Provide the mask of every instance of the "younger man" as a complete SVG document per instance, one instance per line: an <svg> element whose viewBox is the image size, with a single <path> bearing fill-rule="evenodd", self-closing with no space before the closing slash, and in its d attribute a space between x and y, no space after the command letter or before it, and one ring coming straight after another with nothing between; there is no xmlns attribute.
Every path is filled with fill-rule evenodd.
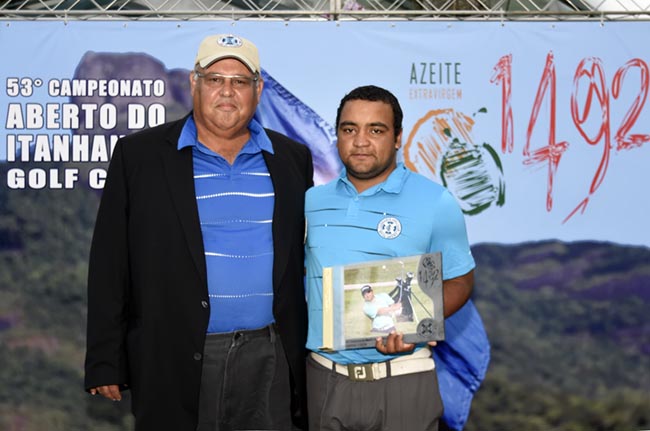
<svg viewBox="0 0 650 431"><path fill-rule="evenodd" d="M404 343L401 334L392 332L385 343L379 337L375 348L344 350L333 353L318 352L322 342L322 267L441 251L443 264L444 314L449 316L461 308L469 298L472 290L474 261L471 254L462 213L454 198L445 188L408 169L395 158L401 145L402 129L402 110L395 96L386 90L372 85L355 89L343 98L338 109L336 122L339 154L345 168L339 178L325 185L308 190L305 205L308 230L306 245L307 291L309 318L307 375L310 431L347 429L415 431L438 430L438 422L443 410L434 363L429 345L417 346ZM355 367L363 367L370 372L372 381L354 381L355 376L369 373L355 373Z"/></svg>

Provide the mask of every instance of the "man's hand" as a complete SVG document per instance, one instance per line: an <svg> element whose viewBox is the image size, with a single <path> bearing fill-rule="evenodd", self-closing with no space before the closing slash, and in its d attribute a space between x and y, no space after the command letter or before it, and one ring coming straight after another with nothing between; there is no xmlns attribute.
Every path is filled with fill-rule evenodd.
<svg viewBox="0 0 650 431"><path fill-rule="evenodd" d="M384 354L404 353L413 351L415 344L409 343L404 343L403 338L403 333L393 331L388 335L385 344L382 337L378 337L376 340L376 349L380 352Z"/></svg>
<svg viewBox="0 0 650 431"><path fill-rule="evenodd" d="M122 397L118 385L109 385L105 386L102 386L90 389L90 394L93 395L99 394L113 401L121 401Z"/></svg>

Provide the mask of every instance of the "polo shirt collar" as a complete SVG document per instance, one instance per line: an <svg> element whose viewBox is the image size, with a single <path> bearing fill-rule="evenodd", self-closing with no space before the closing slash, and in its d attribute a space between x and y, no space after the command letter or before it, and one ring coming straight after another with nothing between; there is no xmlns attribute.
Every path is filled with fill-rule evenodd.
<svg viewBox="0 0 650 431"><path fill-rule="evenodd" d="M249 140L242 149L241 153L255 154L264 151L274 155L272 143L261 124L257 120L252 119L248 127L251 135ZM198 148L197 130L193 115L190 115L186 120L178 140L177 149L180 150L186 147L194 147Z"/></svg>
<svg viewBox="0 0 650 431"><path fill-rule="evenodd" d="M408 175L409 175L409 171L405 166L403 162L399 162L394 170L384 182L375 185L359 194L360 195L372 195L382 191L395 194L400 193ZM343 187L356 193L356 189L348 178L346 169L344 167L339 176L338 183L339 187Z"/></svg>

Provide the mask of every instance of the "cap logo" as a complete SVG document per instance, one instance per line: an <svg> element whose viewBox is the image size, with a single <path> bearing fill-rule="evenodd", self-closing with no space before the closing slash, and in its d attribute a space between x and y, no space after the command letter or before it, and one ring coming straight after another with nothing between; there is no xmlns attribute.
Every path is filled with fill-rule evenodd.
<svg viewBox="0 0 650 431"><path fill-rule="evenodd" d="M226 47L240 47L243 45L243 41L238 37L233 35L228 35L220 38L217 43L221 46Z"/></svg>
<svg viewBox="0 0 650 431"><path fill-rule="evenodd" d="M401 232L402 228L401 224L399 220L393 217L386 217L379 222L377 227L377 231L379 235L383 238L388 239L393 239L399 236Z"/></svg>

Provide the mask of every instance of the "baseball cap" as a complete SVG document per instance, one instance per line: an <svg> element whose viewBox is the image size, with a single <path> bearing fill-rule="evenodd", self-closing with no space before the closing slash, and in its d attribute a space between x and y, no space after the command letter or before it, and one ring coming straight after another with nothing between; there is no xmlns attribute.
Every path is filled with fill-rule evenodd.
<svg viewBox="0 0 650 431"><path fill-rule="evenodd" d="M231 34L221 34L209 36L204 38L199 47L195 62L204 68L218 60L226 58L233 58L237 59L243 63L254 73L260 73L260 64L258 50L256 46L250 41L241 37Z"/></svg>
<svg viewBox="0 0 650 431"><path fill-rule="evenodd" d="M362 296L366 294L367 292L372 291L372 287L369 285L365 285L361 288L361 292Z"/></svg>

